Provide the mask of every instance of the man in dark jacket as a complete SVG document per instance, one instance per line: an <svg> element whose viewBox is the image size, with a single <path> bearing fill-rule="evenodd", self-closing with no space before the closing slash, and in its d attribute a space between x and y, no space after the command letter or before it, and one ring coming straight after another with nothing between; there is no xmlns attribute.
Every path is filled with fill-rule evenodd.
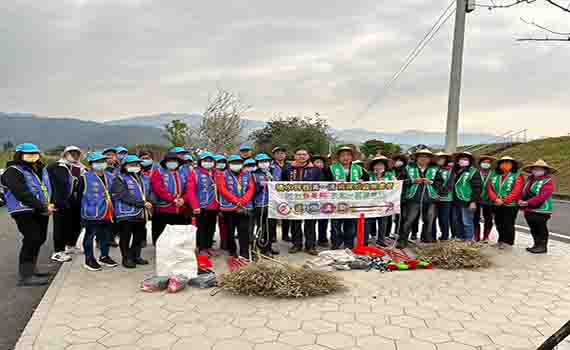
<svg viewBox="0 0 570 350"><path fill-rule="evenodd" d="M451 230L454 237L466 241L472 241L474 237L474 216L477 206L481 199L482 187L482 179L478 170L474 167L475 161L473 155L468 152L460 152L455 155L455 162L453 172L449 184L453 187L448 190L453 193L451 213Z"/></svg>
<svg viewBox="0 0 570 350"><path fill-rule="evenodd" d="M72 260L70 254L77 253L75 248L81 229L81 203L77 194L79 180L84 171L84 167L80 162L82 154L80 148L73 146L69 146L64 149L61 157L58 161L48 165L47 170L53 191L52 200L58 211L54 213L53 228L54 253L51 258L55 261L64 262Z"/></svg>
<svg viewBox="0 0 570 350"><path fill-rule="evenodd" d="M322 179L321 170L314 166L310 161L310 156L306 147L298 147L295 152L295 158L294 162L287 164L283 170L281 180L284 181L319 181ZM316 248L316 243L315 220L305 220L304 234L305 236L305 251L311 255L318 255ZM300 252L303 247L303 229L301 220L295 220L291 222L291 227L293 242L293 246L288 253L294 254Z"/></svg>

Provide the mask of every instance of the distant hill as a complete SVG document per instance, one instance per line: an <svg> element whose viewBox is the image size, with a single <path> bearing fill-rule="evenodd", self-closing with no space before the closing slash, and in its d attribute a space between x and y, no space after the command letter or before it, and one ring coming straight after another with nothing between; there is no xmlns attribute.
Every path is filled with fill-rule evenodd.
<svg viewBox="0 0 570 350"><path fill-rule="evenodd" d="M359 144L370 139L379 139L384 141L406 145L411 145L424 144L434 146L440 146L444 144L445 140L445 134L441 132L427 132L416 130L411 130L398 133L391 133L379 132L362 129L333 129L332 133L340 143L350 143ZM161 128L167 123L178 118L194 128L200 124L201 114L169 114L165 113L156 115L132 117L118 120L113 120L105 123L109 125L122 126L141 126ZM496 137L491 134L471 133L467 133L459 135L459 144L466 145L484 143ZM244 129L243 136L246 137L252 132L265 126L265 122L251 119L244 119Z"/></svg>
<svg viewBox="0 0 570 350"><path fill-rule="evenodd" d="M35 143L46 149L62 144L74 144L79 146L96 148L121 144L163 144L167 141L162 137L162 131L156 128L141 126L117 126L100 123L69 118L42 118L30 114L16 113L0 113L0 145L10 140L13 144L28 142Z"/></svg>

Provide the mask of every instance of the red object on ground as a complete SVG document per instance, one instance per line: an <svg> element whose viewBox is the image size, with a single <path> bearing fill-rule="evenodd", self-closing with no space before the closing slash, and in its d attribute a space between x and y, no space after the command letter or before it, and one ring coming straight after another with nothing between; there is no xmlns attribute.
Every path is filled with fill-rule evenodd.
<svg viewBox="0 0 570 350"><path fill-rule="evenodd" d="M363 247L364 245L364 239L365 221L365 217L363 213L361 213L358 219L357 224L357 237L356 248Z"/></svg>
<svg viewBox="0 0 570 350"><path fill-rule="evenodd" d="M353 250L353 253L357 255L362 255L366 256L379 257L386 255L384 251L378 248L365 246L364 243L365 217L363 212L358 219L357 224L357 239L356 246Z"/></svg>
<svg viewBox="0 0 570 350"><path fill-rule="evenodd" d="M418 261L416 260L410 260L405 264L407 264L410 270L412 270L416 269L418 265Z"/></svg>
<svg viewBox="0 0 570 350"><path fill-rule="evenodd" d="M411 258L404 253L399 253L394 250L389 250L386 252L391 259L396 262L400 262L401 261L406 262L411 260Z"/></svg>
<svg viewBox="0 0 570 350"><path fill-rule="evenodd" d="M208 256L197 256L198 268L198 269L203 271L207 271L213 268L213 264L211 260L210 260Z"/></svg>
<svg viewBox="0 0 570 350"><path fill-rule="evenodd" d="M242 258L236 258L232 256L228 257L228 265L230 272L233 272L243 267L246 267L249 263L248 259Z"/></svg>

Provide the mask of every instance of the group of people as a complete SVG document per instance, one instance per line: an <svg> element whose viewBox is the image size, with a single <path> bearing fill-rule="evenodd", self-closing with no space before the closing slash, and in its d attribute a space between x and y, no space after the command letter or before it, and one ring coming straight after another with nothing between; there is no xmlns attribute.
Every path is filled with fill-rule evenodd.
<svg viewBox="0 0 570 350"><path fill-rule="evenodd" d="M46 274L37 271L37 260L40 249L46 239L49 217L53 216L54 260L62 262L71 260L80 232L84 228L83 248L85 256L85 268L94 271L119 265L108 254L118 235L123 267L128 268L149 264L141 254L147 238L147 222L152 221L152 243L156 244L167 225L188 225L194 222L197 227L197 252L201 255L217 255L224 249L229 255L250 259L252 247L267 255L280 254L273 245L277 240L278 220L268 218L269 195L267 185L269 181L354 182L403 180L402 210L399 216L366 219L366 243L386 247L386 239L392 231L398 238L398 246L405 249L410 239L416 239L421 224L421 242L433 242L439 240L488 241L494 225L499 233L498 248L513 246L515 238L515 221L519 210L523 210L535 241L531 253L546 253L548 238L547 222L553 210L554 174L557 170L540 160L522 170L529 174L526 178L520 173L518 162L512 158L475 157L467 152L450 154L421 149L410 156L396 155L391 158L380 155L366 162L360 161L353 147L340 147L332 157L313 154L305 147L296 147L291 161L285 147L274 147L269 155L264 153L254 154L251 146L241 146L238 154L228 156L202 151L194 156L182 146L174 148L158 161L149 150L130 155L127 148L121 146L83 155L80 147L67 146L60 159L45 166L41 161L41 150L34 144L20 144L1 178L8 209L23 237L19 261L19 283L24 286L45 285L48 281ZM301 251L317 256L317 246L338 249L355 247L356 219L281 220L281 239L291 243L290 255ZM99 259L95 258L94 239L100 251ZM219 248L215 239L215 231L219 231Z"/></svg>

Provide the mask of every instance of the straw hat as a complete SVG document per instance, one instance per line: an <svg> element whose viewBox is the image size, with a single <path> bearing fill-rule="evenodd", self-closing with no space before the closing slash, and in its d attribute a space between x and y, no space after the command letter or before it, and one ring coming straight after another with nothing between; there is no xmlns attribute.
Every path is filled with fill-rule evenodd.
<svg viewBox="0 0 570 350"><path fill-rule="evenodd" d="M354 149L352 147L348 146L344 146L339 148L336 150L336 155L338 158L338 155L342 152L346 151L351 152L354 156Z"/></svg>
<svg viewBox="0 0 570 350"><path fill-rule="evenodd" d="M432 151L428 149L420 149L415 152L414 155L416 158L423 155L424 156L433 157L434 155Z"/></svg>
<svg viewBox="0 0 570 350"><path fill-rule="evenodd" d="M496 161L497 159L498 158L491 156L487 155L483 155L479 157L479 163L481 163L483 161L488 160L492 162Z"/></svg>
<svg viewBox="0 0 570 350"><path fill-rule="evenodd" d="M528 173L532 172L532 168L534 168L538 167L546 169L549 173L553 174L559 171L555 168L547 164L544 160L540 159L534 163L530 165L524 167L522 170Z"/></svg>
<svg viewBox="0 0 570 350"><path fill-rule="evenodd" d="M461 152L457 152L452 156L457 160L460 158L469 158L472 165L475 163L475 158L471 152L465 151L459 151Z"/></svg>
<svg viewBox="0 0 570 350"><path fill-rule="evenodd" d="M372 170L374 170L374 166L378 163L380 162L384 163L386 170L389 168L389 163L390 159L384 156L379 156L372 159L369 165L369 169Z"/></svg>
<svg viewBox="0 0 570 350"><path fill-rule="evenodd" d="M512 157L508 156L504 156L497 160L497 164L498 164L505 161L510 161L514 163L514 164L518 164L519 162Z"/></svg>

